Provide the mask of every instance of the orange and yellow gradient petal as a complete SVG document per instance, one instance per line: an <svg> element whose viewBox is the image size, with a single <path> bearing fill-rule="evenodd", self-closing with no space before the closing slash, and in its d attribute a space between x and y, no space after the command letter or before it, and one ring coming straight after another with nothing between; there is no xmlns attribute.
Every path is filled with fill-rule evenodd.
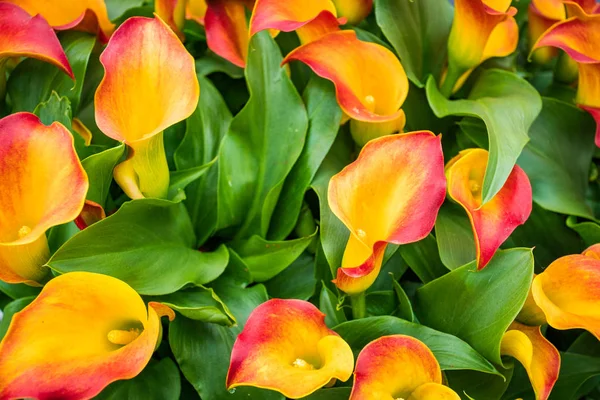
<svg viewBox="0 0 600 400"><path fill-rule="evenodd" d="M333 213L344 223L351 233L335 283L340 289L349 294L357 294L366 290L377 277L387 243L404 244L414 242L426 237L433 228L438 211L445 198L446 183L440 137L428 131L424 131L382 137L371 141L362 149L359 158L330 179L328 194L329 204Z"/></svg>
<svg viewBox="0 0 600 400"><path fill-rule="evenodd" d="M71 272L52 279L33 302L20 312L14 315L5 337L0 344L0 398L58 398L67 400L72 399L92 398L111 382L122 379L130 379L140 373L152 356L160 334L160 317L167 316L172 320L175 316L173 311L162 304L150 303L148 309L139 295L128 284L109 276L85 272Z"/></svg>
<svg viewBox="0 0 600 400"><path fill-rule="evenodd" d="M365 346L358 356L353 387L350 400L394 400L398 399L421 400L435 399L442 400L457 400L461 398L451 389L442 385L442 374L439 364L430 349L422 342L409 336L400 335L382 336Z"/></svg>
<svg viewBox="0 0 600 400"><path fill-rule="evenodd" d="M532 1L528 8L528 38L531 55L531 59L536 63L542 65L546 64L559 54L556 48L549 47L539 48L533 52L533 47L541 35L545 32L554 24L558 21L564 19L564 6L560 0L560 6L563 12L563 18L555 19L547 16L547 14L554 15L552 7L547 13L541 10L535 5L541 2L538 1ZM554 5L554 1L545 1L541 4L549 3Z"/></svg>
<svg viewBox="0 0 600 400"><path fill-rule="evenodd" d="M576 102L580 108L586 111L593 117L596 122L596 127L595 140L596 146L600 147L600 63L578 63L579 81Z"/></svg>
<svg viewBox="0 0 600 400"><path fill-rule="evenodd" d="M549 397L553 387L558 378L560 367L560 355L558 351L541 333L539 326L529 326L514 321L507 330L502 339L501 346L501 354L513 357L521 363L527 372L536 396L536 400L545 400Z"/></svg>
<svg viewBox="0 0 600 400"><path fill-rule="evenodd" d="M112 37L100 58L106 72L95 94L95 114L98 127L109 137L126 143L130 149L126 167L121 163L115 171L115 178L130 198L149 197L166 197L169 183L169 173L163 143L163 131L170 126L187 118L195 110L199 96L199 86L195 71L194 60L174 33L160 18L133 17L122 24ZM123 182L134 182L134 187Z"/></svg>
<svg viewBox="0 0 600 400"><path fill-rule="evenodd" d="M474 234L477 257L477 267L479 271L486 266L500 246L518 226L524 223L530 215L532 207L532 190L528 177L522 169L516 164L502 188L489 202L482 204L482 190L485 173L488 161L488 151L483 149L468 149L462 151L447 164L446 169L449 196L463 207L468 214Z"/></svg>
<svg viewBox="0 0 600 400"><path fill-rule="evenodd" d="M185 23L187 0L155 0L155 9L156 15L166 22L182 41L186 38L183 32L183 28Z"/></svg>
<svg viewBox="0 0 600 400"><path fill-rule="evenodd" d="M55 33L50 26L41 16L37 15L33 17L21 8L13 4L0 2L0 67L6 57L33 57L52 64L56 66L63 71L73 79L74 77L71 67L58 39ZM4 74L3 68L0 68L0 73Z"/></svg>
<svg viewBox="0 0 600 400"><path fill-rule="evenodd" d="M313 305L307 301L272 299L258 306L251 314L243 330L238 337L233 347L227 379L227 388L231 389L240 386L251 386L278 391L288 398L297 399L308 395L329 383L333 379L347 381L351 376L354 364L353 354L348 344L333 331L327 328L324 322L324 315Z"/></svg>
<svg viewBox="0 0 600 400"><path fill-rule="evenodd" d="M370 13L373 7L373 0L333 0L333 4L334 3L339 16L343 18L346 18L349 24L357 25L365 19Z"/></svg>
<svg viewBox="0 0 600 400"><path fill-rule="evenodd" d="M186 19L193 20L204 26L204 19L207 11L208 5L205 0L187 0L186 5Z"/></svg>
<svg viewBox="0 0 600 400"><path fill-rule="evenodd" d="M49 251L45 233L51 227L72 221L78 216L83 207L88 187L88 178L75 152L72 135L64 126L56 122L49 126L43 125L35 114L22 112L10 115L0 120L0 202L0 269L0 279L6 282L35 284L43 282L49 271L43 266L49 257Z"/></svg>
<svg viewBox="0 0 600 400"><path fill-rule="evenodd" d="M245 67L247 58L249 41L248 24L246 18L246 11L251 10L253 5L251 1L236 0L211 0L208 4L204 19L208 47L214 52L237 66L243 68Z"/></svg>

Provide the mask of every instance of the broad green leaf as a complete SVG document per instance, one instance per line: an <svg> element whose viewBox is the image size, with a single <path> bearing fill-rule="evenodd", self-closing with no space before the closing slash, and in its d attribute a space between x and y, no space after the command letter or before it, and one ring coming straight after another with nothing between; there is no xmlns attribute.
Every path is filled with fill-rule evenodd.
<svg viewBox="0 0 600 400"><path fill-rule="evenodd" d="M444 117L450 115L476 117L483 120L488 130L489 146L489 159L484 180L482 192L482 204L487 203L501 189L512 170L522 150L528 141L528 130L542 109L541 95L526 81L513 73L496 69L484 70L476 81L467 99L451 101L445 98L437 88L435 79L429 78L426 86L429 103L437 117Z"/></svg>
<svg viewBox="0 0 600 400"><path fill-rule="evenodd" d="M546 209L554 212L593 219L594 215L586 199L588 184L589 169L594 151L594 121L588 114L572 105L550 98L544 98L542 111L529 130L530 141L519 158L518 163L526 172L531 182L534 201Z"/></svg>
<svg viewBox="0 0 600 400"><path fill-rule="evenodd" d="M185 135L174 155L174 161L178 170L186 170L206 165L217 156L222 139L229 127L232 118L231 113L220 94L209 79L198 74L201 91L199 102L195 111L186 121L186 130ZM218 166L219 160L217 159L217 165L213 165L207 172L196 181L189 184L185 189L186 199L184 203L189 212L198 240L198 244L203 244L212 234L216 228L217 218L217 196Z"/></svg>
<svg viewBox="0 0 600 400"><path fill-rule="evenodd" d="M123 399L134 400L158 399L163 400L177 400L180 398L181 386L180 375L177 366L174 361L169 358L163 358L161 361L151 360L140 374L131 379L116 381L108 386L97 396L93 399L100 400L119 400Z"/></svg>
<svg viewBox="0 0 600 400"><path fill-rule="evenodd" d="M597 223L588 221L584 222L577 222L577 219L574 217L568 217L566 221L567 226L577 232L584 242L586 247L588 247L598 243L600 243L600 227Z"/></svg>
<svg viewBox="0 0 600 400"><path fill-rule="evenodd" d="M108 196L110 187L113 179L113 171L123 155L126 146L122 144L90 156L83 160L82 164L88 176L89 183L89 187L86 198L99 204L104 207Z"/></svg>
<svg viewBox="0 0 600 400"><path fill-rule="evenodd" d="M448 270L441 262L435 239L432 235L428 235L427 237L417 242L412 243L399 246L398 251L410 268L419 278L423 283L427 283L446 274Z"/></svg>
<svg viewBox="0 0 600 400"><path fill-rule="evenodd" d="M398 306L398 300L395 292L391 290L387 291L380 291L370 292L366 294L366 310L367 316L381 316L390 315L394 314Z"/></svg>
<svg viewBox="0 0 600 400"><path fill-rule="evenodd" d="M58 250L61 246L75 235L80 232L80 228L76 225L74 221L71 222L52 227L47 233L48 243L50 250L51 254Z"/></svg>
<svg viewBox="0 0 600 400"><path fill-rule="evenodd" d="M159 302L165 304L185 317L194 320L226 326L233 326L236 322L235 318L231 313L226 305L216 294L212 288L208 288L201 286L192 288L161 296L146 297L145 300Z"/></svg>
<svg viewBox="0 0 600 400"><path fill-rule="evenodd" d="M447 51L447 43L453 18L453 9L449 1L443 0L421 0L417 1L401 0L375 0L375 9L377 22L383 33L395 49L401 60L409 79L417 86L423 87L428 75L432 74L438 82L445 62Z"/></svg>
<svg viewBox="0 0 600 400"><path fill-rule="evenodd" d="M442 262L448 269L453 270L476 259L476 253L474 236L468 215L462 207L454 203L446 202L439 211L435 225L435 231L440 258Z"/></svg>
<svg viewBox="0 0 600 400"><path fill-rule="evenodd" d="M348 400L351 392L351 388L343 387L337 388L327 388L321 389L306 397L302 398L302 400Z"/></svg>
<svg viewBox="0 0 600 400"><path fill-rule="evenodd" d="M343 311L340 307L339 301L337 295L323 284L321 290L319 298L319 308L325 315L325 322L327 326L331 328L343 322L348 321Z"/></svg>
<svg viewBox="0 0 600 400"><path fill-rule="evenodd" d="M37 296L41 290L41 288L29 286L25 284L11 284L1 281L0 282L0 292L4 293L9 297L15 300L26 297Z"/></svg>
<svg viewBox="0 0 600 400"><path fill-rule="evenodd" d="M284 270L294 262L305 250L317 233L316 230L312 235L297 239L285 241L268 241L256 235L246 240L237 240L230 243L229 245L242 259L247 266L254 281L259 282L263 282L272 278Z"/></svg>
<svg viewBox="0 0 600 400"><path fill-rule="evenodd" d="M413 305L416 315L422 323L433 328L456 336L468 343L483 356L497 364L501 364L500 351L500 344L503 335L524 304L533 276L533 255L531 249L516 248L497 252L488 265L482 271L476 271L475 261L455 270L429 283L417 290Z"/></svg>
<svg viewBox="0 0 600 400"><path fill-rule="evenodd" d="M12 112L25 111L32 112L38 104L48 99L53 91L57 92L60 97L64 96L69 99L74 115L77 115L84 80L90 56L96 42L95 36L83 32L69 31L60 33L61 42L75 76L75 81L55 66L37 59L29 58L20 63L11 74L7 84L7 90L12 102Z"/></svg>
<svg viewBox="0 0 600 400"><path fill-rule="evenodd" d="M200 252L195 247L195 238L189 217L183 205L156 199L141 199L127 202L114 214L96 223L77 234L66 243L53 255L48 264L54 270L59 273L78 271L95 272L113 276L126 282L140 294L149 295L161 295L175 292L187 284L202 285L216 279L224 270L228 261L228 251L223 245L213 252Z"/></svg>
<svg viewBox="0 0 600 400"><path fill-rule="evenodd" d="M305 144L301 154L286 179L284 183L280 197L274 212L269 232L269 237L276 240L281 240L287 237L292 231L298 219L305 193L332 145L338 132L342 113L340 107L338 106L333 85L327 80L313 76L306 87L303 97L307 108L309 123L309 127Z"/></svg>
<svg viewBox="0 0 600 400"><path fill-rule="evenodd" d="M580 398L576 395L581 387L589 380L600 374L600 357L595 357L569 352L561 353L561 365L559 377L553 389L549 398L551 400L574 400Z"/></svg>
<svg viewBox="0 0 600 400"><path fill-rule="evenodd" d="M478 371L470 371L466 370L460 371L446 371L446 377L449 385L456 393L463 394L463 398L469 398L465 394L474 399L496 400L500 400L511 380L513 373L513 367L506 369L499 368L500 376L482 373ZM514 396L511 400L515 400Z"/></svg>
<svg viewBox="0 0 600 400"><path fill-rule="evenodd" d="M401 334L414 337L426 344L435 356L443 370L473 370L493 374L498 374L493 365L484 358L466 343L457 337L430 328L425 326L409 322L393 316L382 316L378 317L371 317L345 322L335 327L334 330L349 344L356 356L367 344L374 340L387 335Z"/></svg>
<svg viewBox="0 0 600 400"><path fill-rule="evenodd" d="M105 0L106 5L109 19L113 21L117 19L121 16L128 10L133 8L140 7L144 4L144 0Z"/></svg>
<svg viewBox="0 0 600 400"><path fill-rule="evenodd" d="M386 248L383 259L381 271L375 281L367 290L367 292L376 291L382 291L393 290L395 277L399 278L407 271L409 267L402 257L400 252L398 251L399 245L389 244Z"/></svg>
<svg viewBox="0 0 600 400"><path fill-rule="evenodd" d="M0 321L0 341L5 336L14 315L15 314L23 309L33 301L36 297L25 297L14 300L6 305L2 310Z"/></svg>
<svg viewBox="0 0 600 400"><path fill-rule="evenodd" d="M270 297L274 298L293 299L293 298L307 300L314 294L317 281L315 277L315 257L305 252L298 257L291 265L269 280L264 283L268 292Z"/></svg>
<svg viewBox="0 0 600 400"><path fill-rule="evenodd" d="M394 286L394 291L396 295L399 305L396 314L399 317L410 322L416 322L416 318L409 298L404 289L396 280L393 280Z"/></svg>
<svg viewBox="0 0 600 400"><path fill-rule="evenodd" d="M240 226L235 238L248 238L253 235L266 236L271 218L285 179L300 155L304 144L308 122L304 104L281 65L282 59L279 49L267 31L253 35L250 44L248 61L245 73L251 95L247 104L233 120L229 130L224 139L219 153L218 216L218 229Z"/></svg>
<svg viewBox="0 0 600 400"><path fill-rule="evenodd" d="M244 78L244 69L237 66L228 61L209 50L206 55L196 60L195 66L198 76L207 76L216 72L222 72L234 79Z"/></svg>
<svg viewBox="0 0 600 400"><path fill-rule="evenodd" d="M200 178L207 173L208 170L216 163L217 159L216 158L206 164L196 167L183 170L173 171L170 174L170 178L168 196L172 201L177 202L184 200L186 196L184 191L186 187Z"/></svg>

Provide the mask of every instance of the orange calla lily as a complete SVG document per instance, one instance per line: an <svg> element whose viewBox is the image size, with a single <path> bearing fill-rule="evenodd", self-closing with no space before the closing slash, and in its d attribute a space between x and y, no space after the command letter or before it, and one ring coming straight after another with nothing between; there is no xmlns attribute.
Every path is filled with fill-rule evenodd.
<svg viewBox="0 0 600 400"><path fill-rule="evenodd" d="M501 346L501 354L510 356L516 358L524 367L528 375L536 396L537 400L547 400L558 377L560 368L560 355L558 351L541 333L539 326L528 326L514 321L507 330L502 339Z"/></svg>
<svg viewBox="0 0 600 400"><path fill-rule="evenodd" d="M183 27L185 23L187 0L155 0L155 9L156 15L166 22L182 41L186 38L183 32Z"/></svg>
<svg viewBox="0 0 600 400"><path fill-rule="evenodd" d="M446 165L446 174L448 182L448 193L450 197L464 208L470 219L475 239L478 271L483 269L491 259L499 247L510 235L516 227L524 223L529 217L532 207L532 190L528 177L520 167L515 165L503 187L489 202L482 204L482 190L485 173L488 161L488 151L483 149L468 149L462 151Z"/></svg>
<svg viewBox="0 0 600 400"><path fill-rule="evenodd" d="M200 24L204 26L204 21L205 15L207 11L208 6L205 0L188 0L186 3L186 19L194 20Z"/></svg>
<svg viewBox="0 0 600 400"><path fill-rule="evenodd" d="M32 15L40 14L55 30L67 30L71 29L75 30L88 32L98 35L101 41L106 43L114 30L114 25L109 19L106 6L104 0L79 0L75 1L55 0L3 0L17 5Z"/></svg>
<svg viewBox="0 0 600 400"><path fill-rule="evenodd" d="M109 384L120 379L130 379L140 373L152 356L160 335L160 317L167 316L172 320L175 316L172 310L160 303L150 303L148 309L139 295L128 284L109 276L86 272L71 272L52 279L32 303L14 315L5 337L0 344L0 399L26 398L74 400L93 397Z"/></svg>
<svg viewBox="0 0 600 400"><path fill-rule="evenodd" d="M358 356L355 372L355 378L350 400L378 400L389 399L426 400L430 399L443 400L459 400L460 396L451 389L442 384L442 374L439 364L430 349L422 342L409 336L399 335L392 335L382 337L367 344Z"/></svg>
<svg viewBox="0 0 600 400"><path fill-rule="evenodd" d="M243 330L238 337L233 347L227 379L227 388L231 389L240 386L251 386L278 391L287 397L295 399L307 396L328 383L333 379L348 380L352 373L354 362L353 354L348 344L335 332L327 328L324 322L324 315L313 305L306 301L272 299L258 306L251 314Z"/></svg>
<svg viewBox="0 0 600 400"><path fill-rule="evenodd" d="M373 5L373 0L333 0L339 16L347 19L348 23L356 25L365 19L370 13L372 9Z"/></svg>
<svg viewBox="0 0 600 400"><path fill-rule="evenodd" d="M517 321L525 324L531 326L539 326L547 324L546 316L540 307L536 304L530 287L526 300L523 306L516 319Z"/></svg>
<svg viewBox="0 0 600 400"><path fill-rule="evenodd" d="M343 111L352 119L351 130L354 138L359 145L363 145L373 138L402 131L405 120L404 112L400 109L408 93L408 80L402 65L392 52L380 45L359 40L354 31L338 31L326 35L317 40L304 45L294 50L284 59L283 64L296 60L305 63L318 75L334 83L338 102Z"/></svg>
<svg viewBox="0 0 600 400"><path fill-rule="evenodd" d="M0 202L0 279L6 282L15 283L23 282L38 286L48 275L49 270L43 266L49 258L49 250L45 232L52 227L72 221L78 216L83 206L88 188L88 179L74 149L73 138L68 130L57 121L48 127L41 123L38 117L33 114L23 112L10 115L0 120Z"/></svg>
<svg viewBox="0 0 600 400"><path fill-rule="evenodd" d="M532 294L536 304L545 314L548 324L554 328L562 330L579 328L587 330L600 340L600 259L598 258L597 247L593 247L585 251L583 255L570 255L559 258L551 264L541 273L534 278L532 285Z"/></svg>
<svg viewBox="0 0 600 400"><path fill-rule="evenodd" d="M117 182L130 198L151 197L166 197L169 183L169 172L163 142L163 130L188 117L195 110L199 96L199 86L195 71L194 60L171 29L159 18L133 17L122 24L114 34L100 58L106 72L95 93L95 115L98 126L107 136L126 143L130 149L128 159L116 167L114 173Z"/></svg>
<svg viewBox="0 0 600 400"><path fill-rule="evenodd" d="M547 14L553 15L555 12L552 6L546 11L543 7L540 11L540 3L543 5L554 5L555 1L532 1L528 8L528 37L530 48L531 49L540 36L555 23L560 20L564 19L564 6L560 0L559 2L560 10L562 10L563 17L555 19ZM532 52L531 57L533 61L539 64L546 64L553 58L558 55L558 50L550 47L545 47Z"/></svg>
<svg viewBox="0 0 600 400"><path fill-rule="evenodd" d="M487 58L507 55L513 52L516 48L518 40L517 25L514 19L517 10L510 6L511 0L457 0L453 3L455 7L454 18L448 44L448 70L442 85L442 92L446 95L457 89L457 81L465 79L464 74L481 64Z"/></svg>
<svg viewBox="0 0 600 400"><path fill-rule="evenodd" d="M3 66L5 58L12 57L33 57L52 64L56 66L63 71L73 79L74 77L71 67L56 35L48 23L39 15L32 17L23 9L13 4L0 2L0 73L4 74Z"/></svg>
<svg viewBox="0 0 600 400"><path fill-rule="evenodd" d="M446 185L443 168L443 157L440 137L426 131L392 135L373 140L364 147L356 160L330 179L328 194L329 204L333 213L346 225L351 232L335 282L338 288L349 294L357 294L365 291L375 280L380 270L384 251L388 243L403 244L414 242L426 237L433 228L438 211L444 201Z"/></svg>

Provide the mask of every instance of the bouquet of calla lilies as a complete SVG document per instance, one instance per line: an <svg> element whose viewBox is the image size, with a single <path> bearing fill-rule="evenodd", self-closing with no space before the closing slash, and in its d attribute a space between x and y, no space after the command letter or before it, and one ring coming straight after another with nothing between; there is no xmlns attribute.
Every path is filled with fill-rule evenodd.
<svg viewBox="0 0 600 400"><path fill-rule="evenodd" d="M0 0L0 400L27 399L50 400L109 399L184 400L594 400L600 397L600 3L593 0L371 0Z"/></svg>

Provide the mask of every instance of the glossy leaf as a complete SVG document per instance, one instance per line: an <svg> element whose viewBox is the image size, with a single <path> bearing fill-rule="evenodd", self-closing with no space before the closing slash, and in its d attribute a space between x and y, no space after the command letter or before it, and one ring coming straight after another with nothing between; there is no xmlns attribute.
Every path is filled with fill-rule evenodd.
<svg viewBox="0 0 600 400"><path fill-rule="evenodd" d="M284 299L294 299L308 300L314 294L317 281L315 277L315 258L306 252L299 256L296 260L281 272L269 280L265 282L265 285L270 297Z"/></svg>
<svg viewBox="0 0 600 400"><path fill-rule="evenodd" d="M208 172L213 167L217 160L216 158L205 164L200 166L182 170L175 171L170 173L169 189L168 194L168 198L175 202L183 200L186 198L185 191L184 191L186 187L196 181Z"/></svg>
<svg viewBox="0 0 600 400"><path fill-rule="evenodd" d="M395 315L399 316L399 317L410 322L417 322L410 300L404 289L398 282L394 280L394 291L396 295L399 305Z"/></svg>
<svg viewBox="0 0 600 400"><path fill-rule="evenodd" d="M500 400L508 385L510 383L513 372L513 368L509 368L505 370L499 369L501 376L496 375L486 374L476 371L446 371L446 377L448 380L448 385L458 393L463 393L474 399Z"/></svg>
<svg viewBox="0 0 600 400"><path fill-rule="evenodd" d="M121 145L111 148L99 153L90 156L83 160L82 164L87 174L90 185L86 198L104 207L108 196L111 183L113 179L113 170L123 156L125 145Z"/></svg>
<svg viewBox="0 0 600 400"><path fill-rule="evenodd" d="M398 250L404 260L412 270L419 278L422 282L427 283L437 278L442 276L448 272L447 268L442 263L437 248L435 239L431 234L420 241L400 246Z"/></svg>
<svg viewBox="0 0 600 400"><path fill-rule="evenodd" d="M326 285L322 285L321 292L319 298L319 307L321 311L325 314L325 322L327 326L331 328L343 322L347 322L347 319L342 308L338 306L340 306L337 295L332 291L328 289Z"/></svg>
<svg viewBox="0 0 600 400"><path fill-rule="evenodd" d="M462 208L456 204L448 202L440 209L436 222L435 230L438 248L442 263L448 268L453 270L476 259L476 253L473 232L469 219Z"/></svg>
<svg viewBox="0 0 600 400"><path fill-rule="evenodd" d="M585 221L583 222L577 222L576 217L569 217L566 221L567 226L577 232L584 242L586 247L588 247L598 243L600 243L600 225L594 222ZM575 251L570 254L578 253L578 251Z"/></svg>

